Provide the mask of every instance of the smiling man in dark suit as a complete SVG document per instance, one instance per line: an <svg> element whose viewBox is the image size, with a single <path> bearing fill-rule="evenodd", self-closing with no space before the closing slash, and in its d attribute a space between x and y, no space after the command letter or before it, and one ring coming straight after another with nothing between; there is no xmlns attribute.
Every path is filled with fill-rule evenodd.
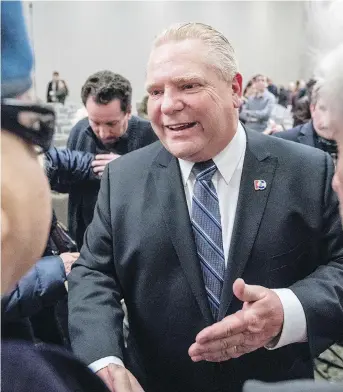
<svg viewBox="0 0 343 392"><path fill-rule="evenodd" d="M343 245L337 199L331 188L334 164L322 151L244 130L238 120L242 81L231 45L224 36L209 26L197 23L188 23L169 28L157 38L150 56L147 72L148 110L152 125L160 141L113 162L105 169L93 220L86 233L81 255L69 275L70 334L74 351L104 380L112 391L119 392L113 385L113 374L109 364L127 367L146 392L199 391L197 392L240 391L246 379L273 381L313 377L312 360L342 334L343 318L342 299ZM121 298L127 305L130 330L126 348L123 340ZM133 391L142 390L136 383Z"/></svg>

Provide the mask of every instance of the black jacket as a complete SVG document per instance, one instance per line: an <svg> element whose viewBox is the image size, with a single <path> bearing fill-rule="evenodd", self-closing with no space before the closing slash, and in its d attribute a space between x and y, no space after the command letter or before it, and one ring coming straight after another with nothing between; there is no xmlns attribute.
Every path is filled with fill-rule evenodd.
<svg viewBox="0 0 343 392"><path fill-rule="evenodd" d="M76 241L78 246L82 246L84 233L92 219L98 193L100 186L100 182L88 181L76 186L72 186L69 195L68 219L69 229L72 236ZM128 128L126 132L115 145L111 151L116 153L122 155L141 148L155 142L157 138L151 127L150 122L135 116L132 116L128 124ZM85 118L77 123L72 129L68 140L67 147L72 150L76 150L88 152L95 154L110 152L95 135L89 123L88 118Z"/></svg>

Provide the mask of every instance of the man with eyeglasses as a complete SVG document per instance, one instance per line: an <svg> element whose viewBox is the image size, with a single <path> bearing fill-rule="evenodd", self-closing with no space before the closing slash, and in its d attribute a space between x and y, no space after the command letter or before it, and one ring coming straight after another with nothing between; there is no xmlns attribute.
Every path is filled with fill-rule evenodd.
<svg viewBox="0 0 343 392"><path fill-rule="evenodd" d="M55 116L53 111L49 108L35 104L29 101L26 94L31 85L31 72L33 59L24 22L21 3L17 2L3 2L1 8L1 41L2 51L1 66L2 70L1 91L1 161L2 165L1 178L1 239L2 255L1 294L9 291L37 260L43 252L48 236L51 220L51 204L50 189L44 171L39 162L37 155L48 150L52 140ZM7 392L18 391L22 392L29 391L42 392L97 391L102 392L107 390L103 383L88 370L85 366L63 351L48 347L40 348L18 341L2 340L1 349L1 378L2 390ZM123 380L120 368L117 373L124 384L129 382L126 376Z"/></svg>

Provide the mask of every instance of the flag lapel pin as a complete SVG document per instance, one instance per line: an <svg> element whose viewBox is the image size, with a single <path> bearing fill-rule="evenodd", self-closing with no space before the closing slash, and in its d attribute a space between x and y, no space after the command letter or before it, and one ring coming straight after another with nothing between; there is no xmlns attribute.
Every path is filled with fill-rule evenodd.
<svg viewBox="0 0 343 392"><path fill-rule="evenodd" d="M265 180L254 180L254 187L255 191L265 190L267 185Z"/></svg>

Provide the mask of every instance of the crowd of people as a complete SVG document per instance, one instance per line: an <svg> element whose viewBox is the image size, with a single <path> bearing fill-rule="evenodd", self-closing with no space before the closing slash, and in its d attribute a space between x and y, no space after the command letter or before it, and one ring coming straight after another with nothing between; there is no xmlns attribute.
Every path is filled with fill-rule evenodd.
<svg viewBox="0 0 343 392"><path fill-rule="evenodd" d="M51 106L34 103L29 96L33 59L20 2L5 2L1 9L2 51L1 110L2 126L1 227L2 389L10 391L213 392L292 391L341 392L343 384L314 382L313 360L332 344L343 341L343 215L338 203L343 203L343 158L338 154L343 142L342 112L343 102L343 46L336 48L312 81L288 89L278 88L265 75L257 74L244 88L235 52L227 38L210 26L200 23L187 23L170 26L155 38L147 64L146 94L137 116L132 115L132 85L126 78L107 69L88 76L80 92L86 115L72 127L66 148L56 149L52 144L56 116ZM268 126L275 103L293 107L294 128L286 130ZM51 206L50 190L69 194L68 230L59 223ZM47 101L64 103L69 89L56 71L48 88ZM308 115L300 115L299 105L308 106Z"/></svg>

